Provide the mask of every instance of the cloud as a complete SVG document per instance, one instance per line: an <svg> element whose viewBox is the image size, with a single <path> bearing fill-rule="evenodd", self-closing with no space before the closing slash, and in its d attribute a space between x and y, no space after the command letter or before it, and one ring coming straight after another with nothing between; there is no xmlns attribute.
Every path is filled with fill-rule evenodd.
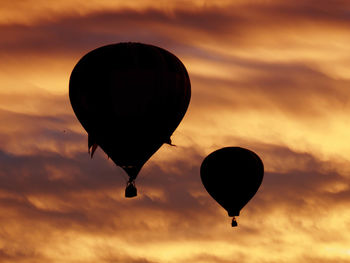
<svg viewBox="0 0 350 263"><path fill-rule="evenodd" d="M207 240L211 240L206 246L219 242L225 247L231 247L226 254L219 256L219 251L210 253L207 258L217 262L226 262L238 250L242 250L240 258L250 260L249 251L245 248L255 236L275 247L283 247L289 244L288 238L293 238L283 227L296 231L307 240L321 244L330 239L339 243L347 241L345 232L333 226L329 228L336 236L324 231L317 231L326 223L319 217L341 212L349 203L348 187L350 182L348 177L341 173L343 167L349 167L348 162L340 162L338 167L333 160L321 160L307 152L298 152L280 145L267 144L235 138L237 144L252 149L263 158L266 172L262 187L253 199L242 212L239 222L239 240L233 235L228 235L229 219L224 211L206 192L200 181L199 168L207 149L196 146L163 147L142 170L137 182L139 193L137 198L129 200L123 197L125 183L122 178L123 171L115 167L102 151L98 151L94 159L90 160L85 150L78 150L66 156L54 150L39 148L31 154L0 152L0 193L1 223L10 231L4 234L5 240L9 241L23 231L28 231L21 240L28 244L28 251L35 251L36 247L47 239L67 250L60 237L54 236L57 232L64 236L70 236L73 243L74 237L79 236L86 242L92 238L111 240L102 242L106 246L111 242L119 242L120 248L118 254L91 252L103 262L112 262L119 259L128 258L137 262L161 262L160 257L141 256L144 247L148 244L158 247L161 242L166 250L171 250L172 244L178 245L187 243L194 248L191 258L188 253L183 255L199 262L204 257L192 258L204 252L193 244ZM54 118L2 111L3 116L18 122L25 126L26 120L39 129L28 130L38 138L41 134L50 134L47 140L62 144L72 143L65 135L49 132L66 120L65 115L59 115ZM85 145L84 134L74 134L72 142ZM45 244L42 256L46 258L54 258L53 252ZM10 246L14 253L22 253L18 247ZM137 247L136 254L129 254L130 247ZM39 225L36 229L27 230L33 224ZM275 225L274 218L280 218L279 224ZM274 238L270 237L271 232L279 234ZM30 140L27 136L20 141ZM300 215L296 217L289 214Z"/></svg>
<svg viewBox="0 0 350 263"><path fill-rule="evenodd" d="M347 105L348 95L345 88L349 85L347 80L336 80L314 69L307 67L306 65L293 63L269 63L255 62L251 60L242 61L242 59L233 60L225 66L229 68L236 64L246 64L241 66L254 72L249 77L236 80L228 80L218 79L214 77L209 78L193 76L192 81L194 89L193 103L204 110L214 108L235 111L244 111L248 109L252 109L263 111L279 110L299 118L305 118L310 119L319 116L323 118L328 114L330 106L333 110L343 110ZM201 86L200 90L195 89L196 86ZM236 74L233 68L231 73Z"/></svg>
<svg viewBox="0 0 350 263"><path fill-rule="evenodd" d="M45 18L1 24L0 51L4 59L0 62L2 87L0 94L0 225L0 259L6 262L169 262L276 262L304 262L346 260L350 217L348 210L350 179L348 175L350 168L346 149L348 100L348 73L344 54L348 53L347 36L342 32L348 28L349 21L347 1L308 1L289 3L282 1L228 1L207 5L197 2L189 8L177 1L169 10L148 4L137 9L111 8L105 3L93 7L85 6L79 15L73 9L68 12L64 1L54 8L36 5L37 10L50 10ZM191 76L193 96L188 113L174 136L176 147L163 146L143 168L137 181L139 196L132 200L124 198L125 174L99 149L91 161L87 153L86 133L74 116L67 95L69 74L76 61L85 53L98 46L118 41L139 41L156 44L172 51L183 60ZM238 228L232 229L226 213L206 192L200 181L199 168L203 159L210 151L228 145L247 147L260 155L265 165L265 176L261 189L240 214ZM338 154L332 155L334 148Z"/></svg>
<svg viewBox="0 0 350 263"><path fill-rule="evenodd" d="M45 260L46 259L39 254L39 253L32 251L26 251L25 249L21 250L20 249L15 251L14 251L11 249L0 249L0 257L1 261L5 263L10 262L35 262L31 259L41 260ZM28 260L30 261L25 261Z"/></svg>
<svg viewBox="0 0 350 263"><path fill-rule="evenodd" d="M101 45L122 41L140 41L153 43L172 50L182 58L188 67L193 84L193 104L197 98L203 97L203 101L198 101L197 106L223 107L243 110L247 107L261 111L275 109L294 115L293 118L318 115L323 118L328 114L328 107L335 107L341 110L347 109L347 92L348 80L335 78L320 66L329 62L312 61L308 57L312 50L316 50L315 45L322 48L322 43L311 41L311 46L297 38L292 39L287 31L281 39L281 29L271 29L270 24L284 29L284 23L289 23L288 14L294 17L304 17L307 21L314 12L316 17L324 17L325 21L336 19L334 14L339 8L322 1L319 7L312 8L313 1L307 1L294 6L278 1L273 1L268 4L258 4L255 8L253 4L241 5L235 9L221 8L201 8L197 10L174 10L171 14L158 9L102 11L83 16L63 16L59 19L32 25L4 25L0 27L4 37L0 43L0 47L8 58L10 53L27 55L35 53L43 56L64 57L77 60L86 52ZM255 48L259 46L263 49L274 45L274 40L280 48L282 38L286 38L285 51L298 55L299 61L290 61L288 53L284 60L276 59L274 54L284 55L283 51L272 49L265 54ZM251 29L252 24L262 32L269 30L279 33L266 38ZM246 57L241 53L249 48L256 57ZM330 45L322 54L334 56L334 51ZM220 71L231 77L222 78L214 69L219 66ZM267 18L273 17L284 19L280 24ZM199 68L203 63L207 63L207 69ZM314 37L321 31L313 29ZM210 71L215 72L214 75L203 75ZM301 34L306 37L309 33L305 32ZM340 6L345 3L339 0ZM204 47L203 42L209 43ZM272 43L265 41L271 39ZM328 14L325 10L330 10Z"/></svg>
<svg viewBox="0 0 350 263"><path fill-rule="evenodd" d="M271 47L275 38L281 38L281 28L288 32L297 30L298 24L303 24L308 28L309 24L328 24L331 28L336 23L344 24L345 28L349 23L345 3L339 0L337 4L321 1L316 6L312 0L295 5L279 1L270 1L270 4L252 3L236 5L232 3L221 7L205 7L194 9L176 8L170 12L151 7L143 10L130 9L97 11L81 16L61 13L56 19L47 19L34 24L25 25L17 24L1 25L0 30L4 36L0 43L0 47L3 51L30 52L58 52L62 54L71 54L83 49L87 50L106 43L125 41L140 41L156 43L162 46L171 46L175 44L192 44L204 39L208 41L214 36L218 46L227 46L227 42L237 47L257 46L251 41L268 42ZM259 32L271 32L268 37L262 38ZM280 42L274 42L280 47ZM286 47L290 45L287 40ZM317 28L313 28L317 34ZM284 35L288 40L288 34Z"/></svg>

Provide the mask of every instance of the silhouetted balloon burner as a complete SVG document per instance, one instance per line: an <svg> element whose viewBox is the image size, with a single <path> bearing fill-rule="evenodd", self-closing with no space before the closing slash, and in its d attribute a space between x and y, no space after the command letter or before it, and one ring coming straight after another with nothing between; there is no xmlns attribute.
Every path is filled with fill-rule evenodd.
<svg viewBox="0 0 350 263"><path fill-rule="evenodd" d="M262 182L264 173L264 168L262 160L253 152L247 149L239 147L226 147L215 151L208 155L203 161L200 170L201 179L204 186L208 193L227 211L229 216L232 217L232 227L237 226L236 216L239 216L241 210L252 198L258 190Z"/></svg>
<svg viewBox="0 0 350 263"><path fill-rule="evenodd" d="M171 136L185 115L190 101L191 93L190 80L186 69L182 62L173 54L159 47L140 43L117 43L95 49L83 56L76 65L71 73L69 85L69 96L72 107L78 119L88 134L88 148L91 158L99 145L115 164L123 168L129 177L125 193L125 197L133 197L137 195L135 183L136 177L143 166L149 159L164 143L171 144Z"/></svg>

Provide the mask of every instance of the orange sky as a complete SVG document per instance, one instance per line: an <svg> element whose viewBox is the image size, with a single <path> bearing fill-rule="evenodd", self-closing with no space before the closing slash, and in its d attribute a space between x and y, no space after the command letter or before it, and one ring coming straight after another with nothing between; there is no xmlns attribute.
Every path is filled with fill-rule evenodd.
<svg viewBox="0 0 350 263"><path fill-rule="evenodd" d="M117 262L146 263L174 262L213 263L241 262L245 263L350 262L350 97L350 7L347 0L306 0L302 1L266 0L180 1L63 0L59 1L30 0L20 1L0 0L0 262L105 263ZM125 184L122 170L114 165L100 149L91 161L87 153L87 135L74 115L68 97L68 82L71 71L82 55L99 46L124 41L144 42L162 47L177 55L187 67L192 82L192 98L187 114L171 139L178 147L163 146L143 168L137 181L139 196L131 200L123 198ZM226 212L209 197L200 181L199 167L206 154L225 146L239 146L254 150L265 163L265 177L261 188L252 201L242 210L238 228L232 229Z"/></svg>

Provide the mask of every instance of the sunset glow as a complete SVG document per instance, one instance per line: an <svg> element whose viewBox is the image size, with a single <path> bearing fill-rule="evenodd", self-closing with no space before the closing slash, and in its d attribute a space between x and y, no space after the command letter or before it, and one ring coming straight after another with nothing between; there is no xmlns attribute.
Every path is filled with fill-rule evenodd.
<svg viewBox="0 0 350 263"><path fill-rule="evenodd" d="M278 262L289 263L337 263L350 262L350 33L350 6L348 1L221 0L215 1L160 0L156 1L76 0L52 1L36 0L18 1L0 0L0 253L0 262L55 263L101 262L156 263L166 262L215 263L241 262L252 263ZM84 54L102 45L128 41L147 43L165 48L180 58L189 72L192 88L191 102L184 119L171 138L176 147L164 145L144 166L137 180L139 196L130 200L124 198L125 174L99 148L91 161L87 152L87 134L74 115L68 96L68 82L73 67ZM242 211L236 228L231 228L228 214L207 194L200 180L199 168L203 158L213 151L224 146L241 146L256 152L265 164L265 176L260 190Z"/></svg>

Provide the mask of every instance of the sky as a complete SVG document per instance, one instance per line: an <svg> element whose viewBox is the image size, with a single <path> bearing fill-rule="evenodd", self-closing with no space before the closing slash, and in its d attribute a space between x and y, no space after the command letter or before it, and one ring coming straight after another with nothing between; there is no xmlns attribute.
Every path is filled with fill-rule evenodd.
<svg viewBox="0 0 350 263"><path fill-rule="evenodd" d="M301 1L271 0L193 0L124 1L114 0L65 0L57 1L35 0L0 0L0 262L105 263L123 262L136 263L184 262L197 263L268 263L273 262L350 263L350 30L350 6L347 0L305 0ZM192 97L187 113L171 139L176 147L165 145L144 165L137 181L139 195L132 199L124 199L125 175L99 148L91 161L87 152L87 134L75 117L68 98L68 84L71 71L80 58L89 51L103 45L129 41L151 44L167 49L181 59L189 73L192 86ZM226 212L208 194L201 183L199 169L202 160L213 151L226 146L238 146L250 149L259 155L264 162L265 174L261 188L241 212L237 228L232 228Z"/></svg>

